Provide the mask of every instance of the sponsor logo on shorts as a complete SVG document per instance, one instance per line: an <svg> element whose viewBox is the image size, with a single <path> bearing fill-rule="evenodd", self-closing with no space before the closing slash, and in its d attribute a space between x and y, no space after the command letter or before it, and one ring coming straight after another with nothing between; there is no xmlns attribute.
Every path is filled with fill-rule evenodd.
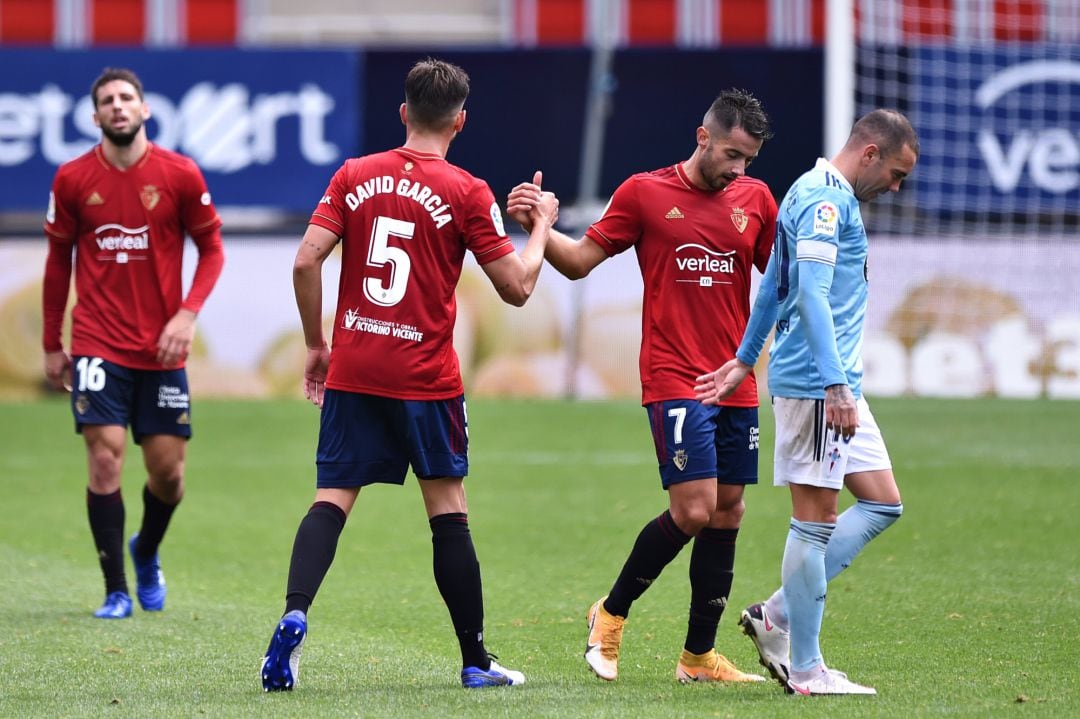
<svg viewBox="0 0 1080 719"><path fill-rule="evenodd" d="M159 387L157 405L159 408L163 408L187 410L190 404L189 395L178 386L160 385Z"/></svg>
<svg viewBox="0 0 1080 719"><path fill-rule="evenodd" d="M760 436L759 427L750 427L749 433L748 446L748 450L755 450L759 449L759 438Z"/></svg>
<svg viewBox="0 0 1080 719"><path fill-rule="evenodd" d="M184 410L177 418L176 423L180 425L190 425L190 417L188 412Z"/></svg>

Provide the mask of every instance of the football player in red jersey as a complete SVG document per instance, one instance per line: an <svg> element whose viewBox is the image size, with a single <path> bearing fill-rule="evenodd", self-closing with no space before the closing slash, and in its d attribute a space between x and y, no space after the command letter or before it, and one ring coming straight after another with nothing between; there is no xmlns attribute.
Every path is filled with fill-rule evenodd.
<svg viewBox="0 0 1080 719"><path fill-rule="evenodd" d="M145 611L158 611L164 607L165 587L157 550L182 495L186 443L191 435L191 408L184 364L194 337L196 316L220 275L224 260L218 217L201 172L192 160L148 142L144 123L150 115L139 78L130 70L109 68L93 82L94 121L102 130L101 144L57 169L44 227L49 243L43 290L45 375L56 389L70 389L76 430L84 436L89 469L87 497L89 520L106 585L106 600L94 616L121 619L132 613L124 567L123 542L125 512L121 496L121 478L128 424L142 451L147 473L141 529L128 541L136 572L138 600ZM192 285L184 297L181 275L185 234L192 237L200 253ZM77 301L72 314L71 355L62 346L61 329L69 291L74 254Z"/></svg>
<svg viewBox="0 0 1080 719"><path fill-rule="evenodd" d="M468 527L463 478L468 472L468 437L463 387L452 337L456 313L455 292L466 250L473 254L503 300L519 307L531 296L540 270L549 229L557 217L558 200L537 188L537 206L529 213L534 229L519 256L503 229L501 212L488 185L445 160L450 144L465 123L469 78L460 67L429 58L414 65L407 77L400 115L407 132L403 147L346 161L334 176L314 212L294 263L294 286L308 350L304 379L305 395L321 409L315 501L297 529L288 578L285 612L274 631L260 671L264 691L292 690L297 678L299 657L307 631L307 612L334 557L339 535L362 487L375 483L403 484L409 465L417 476L432 531L435 581L447 606L462 652L461 684L469 688L523 683L524 675L493 662L484 647L481 575ZM323 262L339 242L343 246L332 352L324 339L321 317Z"/></svg>
<svg viewBox="0 0 1080 719"><path fill-rule="evenodd" d="M742 672L715 650L715 635L732 583L735 543L744 510L744 486L757 482L758 400L756 384L747 382L719 408L695 401L696 377L737 348L749 315L751 267L765 270L773 244L777 207L767 185L744 174L770 134L769 122L757 98L734 89L719 94L696 131L696 148L688 160L659 170L635 174L618 187L603 215L578 241L551 229L546 250L547 260L569 279L579 279L612 255L635 248L644 283L640 371L644 403L652 429L662 485L668 493L669 508L643 528L610 593L591 606L585 658L594 673L606 680L616 680L622 630L631 605L693 538L690 571L691 596L687 637L675 673L680 681L764 681L762 676ZM528 229L540 188L525 182L510 192L507 211Z"/></svg>

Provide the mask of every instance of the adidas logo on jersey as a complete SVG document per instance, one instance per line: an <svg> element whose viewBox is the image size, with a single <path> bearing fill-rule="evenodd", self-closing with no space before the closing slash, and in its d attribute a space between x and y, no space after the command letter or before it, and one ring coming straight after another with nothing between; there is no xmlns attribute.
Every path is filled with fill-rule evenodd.
<svg viewBox="0 0 1080 719"><path fill-rule="evenodd" d="M87 199L85 203L87 206L100 205L104 203L103 199L97 191L93 191Z"/></svg>
<svg viewBox="0 0 1080 719"><path fill-rule="evenodd" d="M677 206L674 206L666 213L665 218L668 219L684 219L685 217L683 213L679 209Z"/></svg>

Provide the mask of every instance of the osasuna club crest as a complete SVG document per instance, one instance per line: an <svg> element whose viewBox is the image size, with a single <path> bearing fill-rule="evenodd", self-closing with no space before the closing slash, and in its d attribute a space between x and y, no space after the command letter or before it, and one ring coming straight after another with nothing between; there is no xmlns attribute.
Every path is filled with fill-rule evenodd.
<svg viewBox="0 0 1080 719"><path fill-rule="evenodd" d="M145 208L149 211L154 209L160 200L160 194L155 185L147 185L140 191L140 199Z"/></svg>
<svg viewBox="0 0 1080 719"><path fill-rule="evenodd" d="M744 232L748 223L748 218L743 208L737 207L732 209L730 217L734 225L740 234Z"/></svg>
<svg viewBox="0 0 1080 719"><path fill-rule="evenodd" d="M688 461L688 456L685 449L680 449L675 452L672 460L677 469L681 471L685 469Z"/></svg>

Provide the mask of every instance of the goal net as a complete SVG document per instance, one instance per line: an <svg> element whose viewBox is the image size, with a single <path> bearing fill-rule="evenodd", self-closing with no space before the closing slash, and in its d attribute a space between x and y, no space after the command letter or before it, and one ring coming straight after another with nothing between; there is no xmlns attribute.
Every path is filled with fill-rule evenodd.
<svg viewBox="0 0 1080 719"><path fill-rule="evenodd" d="M877 107L893 107L908 114L920 135L921 159L903 189L862 207L872 245L870 273L873 289L866 360L869 386L879 392L963 396L991 393L1008 396L1080 396L1080 306L1075 286L1080 268L1080 4L1075 0L854 0L855 116Z"/></svg>

